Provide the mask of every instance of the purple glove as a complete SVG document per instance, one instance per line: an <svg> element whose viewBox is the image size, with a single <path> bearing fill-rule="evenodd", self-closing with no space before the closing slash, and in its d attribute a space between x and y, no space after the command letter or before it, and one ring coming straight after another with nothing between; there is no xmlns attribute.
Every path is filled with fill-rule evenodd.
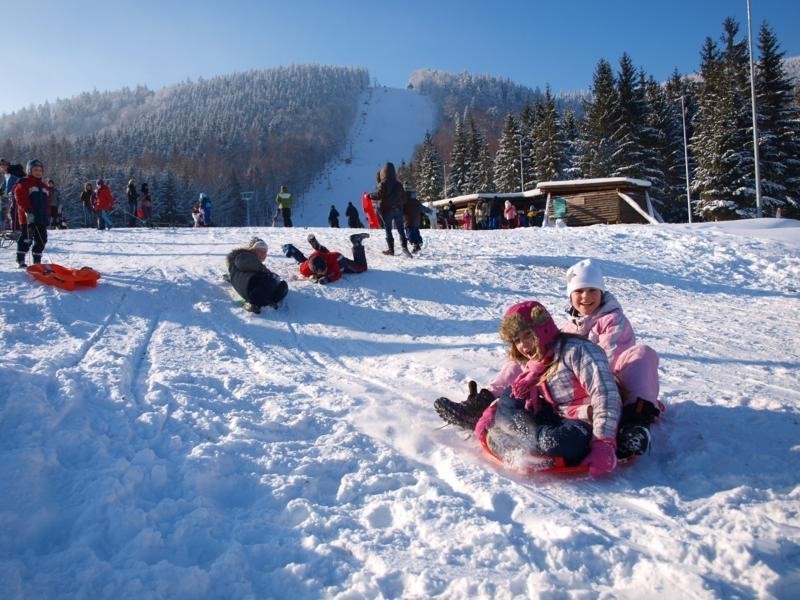
<svg viewBox="0 0 800 600"><path fill-rule="evenodd" d="M617 463L615 448L615 441L611 439L593 439L591 443L591 448L589 453L581 463L581 466L589 466L589 473L591 477L597 477L611 472L615 467Z"/></svg>

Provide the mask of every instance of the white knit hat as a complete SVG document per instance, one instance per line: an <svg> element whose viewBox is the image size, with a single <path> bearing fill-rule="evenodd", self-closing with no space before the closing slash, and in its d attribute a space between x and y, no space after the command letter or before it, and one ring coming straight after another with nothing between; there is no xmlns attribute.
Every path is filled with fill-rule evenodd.
<svg viewBox="0 0 800 600"><path fill-rule="evenodd" d="M566 275L568 297L574 290L588 288L593 288L605 291L604 279L600 268L589 259L584 259L569 268Z"/></svg>
<svg viewBox="0 0 800 600"><path fill-rule="evenodd" d="M250 240L249 248L254 250L255 249L261 249L268 250L268 247L265 241L260 238L255 237Z"/></svg>

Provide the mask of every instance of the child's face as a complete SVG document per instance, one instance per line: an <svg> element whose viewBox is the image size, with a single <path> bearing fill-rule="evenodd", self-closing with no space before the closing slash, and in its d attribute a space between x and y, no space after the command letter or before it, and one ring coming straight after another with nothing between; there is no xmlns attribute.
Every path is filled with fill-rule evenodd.
<svg viewBox="0 0 800 600"><path fill-rule="evenodd" d="M590 315L597 310L600 305L602 297L602 291L596 288L582 288L573 291L570 295L571 303L574 309L578 311L581 315L586 316Z"/></svg>
<svg viewBox="0 0 800 600"><path fill-rule="evenodd" d="M529 360L535 357L538 345L536 336L531 329L526 328L521 331L518 337L514 342L517 351L523 356Z"/></svg>
<svg viewBox="0 0 800 600"><path fill-rule="evenodd" d="M255 254L259 260L259 261L263 262L266 260L268 252L267 249L261 248L257 248L253 250Z"/></svg>

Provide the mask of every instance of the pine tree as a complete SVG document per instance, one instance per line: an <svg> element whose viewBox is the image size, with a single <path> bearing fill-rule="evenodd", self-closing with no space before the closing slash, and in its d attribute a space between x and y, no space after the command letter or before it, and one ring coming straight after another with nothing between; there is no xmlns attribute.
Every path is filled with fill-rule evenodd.
<svg viewBox="0 0 800 600"><path fill-rule="evenodd" d="M580 167L581 147L580 125L578 120L572 110L565 110L563 117L564 152L563 155L563 178L569 180L580 179L583 175Z"/></svg>
<svg viewBox="0 0 800 600"><path fill-rule="evenodd" d="M646 169L645 164L646 160L642 135L653 135L645 133L645 94L643 82L641 77L637 78L636 70L630 57L627 53L623 53L620 62L620 69L616 81L616 94L617 108L615 112L618 116L617 127L612 133L615 147L612 175L640 179L644 178Z"/></svg>
<svg viewBox="0 0 800 600"><path fill-rule="evenodd" d="M784 215L793 216L798 215L800 196L800 111L793 103L793 91L791 83L785 72L782 61L784 55L772 30L764 22L759 33L759 48L761 57L759 61L756 80L761 184L763 196L763 209L768 214L774 214L779 207Z"/></svg>
<svg viewBox="0 0 800 600"><path fill-rule="evenodd" d="M697 163L693 189L698 192L697 210L706 219L729 219L751 216L755 213L752 144L752 126L750 120L748 64L746 42L736 40L739 27L735 20L728 18L723 24L722 50L711 39L707 39L701 54L701 74L703 79L698 100L698 110L694 123L693 147Z"/></svg>
<svg viewBox="0 0 800 600"><path fill-rule="evenodd" d="M533 106L530 103L525 106L520 114L518 124L518 137L520 145L522 174L521 175L525 190L534 189L539 178L539 175L536 168L536 151L535 134L538 120L543 111L543 107L541 98L537 98Z"/></svg>
<svg viewBox="0 0 800 600"><path fill-rule="evenodd" d="M519 191L521 183L519 166L520 154L518 139L519 134L516 121L513 114L509 113L505 121L494 163L494 179L496 191L500 193L509 193Z"/></svg>
<svg viewBox="0 0 800 600"><path fill-rule="evenodd" d="M420 202L428 202L441 199L443 195L443 170L440 156L429 132L426 132L425 138L421 146L415 154L414 162L416 166L414 174L415 178L415 188L417 196Z"/></svg>
<svg viewBox="0 0 800 600"><path fill-rule="evenodd" d="M614 76L610 64L602 58L598 63L593 76L592 97L585 107L585 116L582 122L580 143L578 147L579 157L578 161L582 176L588 178L596 178L609 177L614 173L619 149L617 134L620 126L619 104Z"/></svg>
<svg viewBox="0 0 800 600"><path fill-rule="evenodd" d="M470 171L469 134L457 114L455 120L454 137L448 176L448 195L453 196L458 196L466 193L469 187Z"/></svg>
<svg viewBox="0 0 800 600"><path fill-rule="evenodd" d="M538 104L539 113L533 133L533 140L535 163L535 171L537 175L537 181L552 181L562 179L566 146L561 120L555 105L555 100L548 85L545 90L543 101Z"/></svg>

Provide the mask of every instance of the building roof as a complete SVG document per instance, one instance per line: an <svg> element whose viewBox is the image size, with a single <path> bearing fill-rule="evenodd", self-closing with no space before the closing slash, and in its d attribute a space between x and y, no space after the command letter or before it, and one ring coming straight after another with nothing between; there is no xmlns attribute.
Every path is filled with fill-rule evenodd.
<svg viewBox="0 0 800 600"><path fill-rule="evenodd" d="M613 187L617 187L621 185L627 185L637 187L647 188L651 187L651 181L622 177L611 177L607 178L583 179L558 181L538 182L537 189L542 191L550 189L559 188L600 187L604 186Z"/></svg>

